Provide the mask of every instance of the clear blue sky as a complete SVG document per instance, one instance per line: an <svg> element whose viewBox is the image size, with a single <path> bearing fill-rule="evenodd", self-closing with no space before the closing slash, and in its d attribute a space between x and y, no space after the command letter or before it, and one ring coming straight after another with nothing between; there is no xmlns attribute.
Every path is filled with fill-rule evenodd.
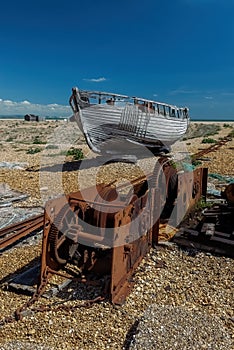
<svg viewBox="0 0 234 350"><path fill-rule="evenodd" d="M114 1L100 0L81 1L45 0L34 1L20 0L2 0L0 10L0 114L21 113L29 111L48 115L52 114L67 115L71 114L68 104L71 88L75 86L85 89L110 91L149 98L178 105L187 105L190 109L192 118L204 118L208 119L219 118L234 120L234 0L147 0L143 1L123 0Z"/></svg>

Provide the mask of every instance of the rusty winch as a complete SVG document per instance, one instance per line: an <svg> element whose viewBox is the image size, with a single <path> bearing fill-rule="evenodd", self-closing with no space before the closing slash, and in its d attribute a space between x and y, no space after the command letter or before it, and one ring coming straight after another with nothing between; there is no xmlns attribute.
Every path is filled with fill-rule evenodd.
<svg viewBox="0 0 234 350"><path fill-rule="evenodd" d="M78 266L81 276L109 276L108 285L104 287L112 303L122 303L131 288L131 276L138 265L153 244L157 244L160 216L169 217L175 225L181 220L186 212L206 191L207 169L202 168L187 172L178 171L168 158L161 158L155 167L153 173L133 180L129 190L129 183L118 186L102 184L52 200L46 203L45 211L40 284L46 275L55 273L69 263Z"/></svg>
<svg viewBox="0 0 234 350"><path fill-rule="evenodd" d="M142 259L149 251L152 246L158 244L159 224L162 218L174 226L178 225L189 210L202 197L206 197L207 173L207 168L199 168L187 171L177 167L169 157L162 157L157 160L153 172L122 184L100 184L50 200L45 204L44 219L42 224L42 215L3 229L0 233L0 248L4 248L18 239L32 232L34 228L43 226L42 250L40 268L36 290L31 299L15 311L14 316L8 317L0 322L2 324L21 319L24 311L31 306L42 296L46 289L48 281L52 275L58 275L67 279L98 286L101 291L100 295L92 300L87 300L83 306L108 298L112 303L122 304L129 292L133 283L133 274ZM17 282L10 283L12 288ZM22 274L25 279L28 272ZM32 273L37 278L34 270L35 266ZM29 270L29 280L32 277ZM74 266L75 273L71 271ZM231 195L227 193L228 199Z"/></svg>

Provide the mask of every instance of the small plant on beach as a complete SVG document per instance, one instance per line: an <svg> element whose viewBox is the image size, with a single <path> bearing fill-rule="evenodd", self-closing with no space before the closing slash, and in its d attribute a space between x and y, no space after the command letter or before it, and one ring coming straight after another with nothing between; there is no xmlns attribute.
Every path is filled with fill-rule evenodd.
<svg viewBox="0 0 234 350"><path fill-rule="evenodd" d="M80 160L84 158L84 155L81 149L72 148L66 152L66 156L72 156L74 160Z"/></svg>
<svg viewBox="0 0 234 350"><path fill-rule="evenodd" d="M230 124L226 123L224 123L223 126L225 128L232 128L232 126Z"/></svg>
<svg viewBox="0 0 234 350"><path fill-rule="evenodd" d="M29 148L26 153L29 154L35 154L41 152L41 149L37 147L38 148Z"/></svg>
<svg viewBox="0 0 234 350"><path fill-rule="evenodd" d="M196 159L192 159L192 164L194 167L199 166L203 163L201 161Z"/></svg>
<svg viewBox="0 0 234 350"><path fill-rule="evenodd" d="M15 139L12 137L10 137L6 139L6 142L11 142Z"/></svg>
<svg viewBox="0 0 234 350"><path fill-rule="evenodd" d="M54 157L59 156L72 157L72 160L80 160L84 158L84 155L81 149L72 148L67 151L68 150L62 150L57 154L49 154L46 156Z"/></svg>
<svg viewBox="0 0 234 350"><path fill-rule="evenodd" d="M44 144L47 143L43 141L38 137L40 136L36 136L33 141L33 144Z"/></svg>
<svg viewBox="0 0 234 350"><path fill-rule="evenodd" d="M204 138L202 141L202 143L206 143L204 144L209 143L209 144L212 143L216 143L218 142L214 139L210 138Z"/></svg>
<svg viewBox="0 0 234 350"><path fill-rule="evenodd" d="M210 202L206 202L206 199L203 197L202 196L200 200L197 200L199 201L195 204L194 209L195 210L204 210L206 208L212 207L213 204Z"/></svg>

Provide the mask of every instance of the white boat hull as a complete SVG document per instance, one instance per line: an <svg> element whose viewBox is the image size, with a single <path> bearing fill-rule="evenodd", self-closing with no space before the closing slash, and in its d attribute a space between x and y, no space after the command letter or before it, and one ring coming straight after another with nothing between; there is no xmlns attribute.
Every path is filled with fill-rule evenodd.
<svg viewBox="0 0 234 350"><path fill-rule="evenodd" d="M168 147L183 137L187 130L189 123L189 117L184 117L181 113L182 117L170 116L171 106L166 105L167 111L162 103L159 109L159 103L155 103L154 108L144 107L139 104L126 102L112 105L105 103L92 104L84 102L78 96L74 107L71 102L74 113L74 117L79 127L83 133L90 148L95 152L101 153L108 152L108 146L110 153L113 152L113 148L121 147L121 141L126 141L150 148L155 148L164 146ZM159 111L162 105L164 108L164 115ZM181 109L177 109L180 113Z"/></svg>

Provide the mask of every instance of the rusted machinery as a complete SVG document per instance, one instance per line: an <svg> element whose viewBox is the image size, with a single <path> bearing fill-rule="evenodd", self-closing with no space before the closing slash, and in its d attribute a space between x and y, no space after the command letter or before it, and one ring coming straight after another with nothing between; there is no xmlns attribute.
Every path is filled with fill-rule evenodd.
<svg viewBox="0 0 234 350"><path fill-rule="evenodd" d="M162 213L169 218L173 218L174 225L181 219L189 208L202 196L206 195L207 169L202 168L187 172L178 171L172 162L167 158L163 158L156 164L153 174L133 180L129 190L129 183L119 186L102 184L49 201L45 208L45 215L39 289L52 273L57 273L68 264L74 264L79 268L80 278L84 280L106 276L103 288L103 295L108 296L113 303L122 303L131 287L131 277L135 269L154 243L157 243L159 220Z"/></svg>
<svg viewBox="0 0 234 350"><path fill-rule="evenodd" d="M222 198L226 201L215 203L210 207L208 207L201 211L200 215L200 219L196 225L192 229L188 227L184 227L173 237L173 241L180 246L187 247L191 247L212 253L219 254L227 256L234 257L234 183L230 183L221 194Z"/></svg>
<svg viewBox="0 0 234 350"><path fill-rule="evenodd" d="M234 183L230 183L225 189L224 193L223 191L223 196L227 201L230 205L234 206Z"/></svg>
<svg viewBox="0 0 234 350"><path fill-rule="evenodd" d="M21 319L23 312L34 304L45 291L48 281L52 275L56 274L71 280L93 285L98 285L101 290L100 295L92 300L85 301L84 306L108 298L112 303L122 304L131 289L134 271L152 246L158 242L159 222L162 217L176 226L182 219L186 213L201 197L206 195L207 173L207 168L198 168L192 171L184 171L168 158L164 157L158 160L152 173L138 178L133 181L116 186L113 184L101 184L48 201L44 211L44 222L40 271L37 284L36 290L31 299L15 311L14 315L2 320L0 324L11 322ZM12 243L19 236L28 230L27 223L23 223L24 227L15 232ZM39 226L43 217L39 216L29 224Z"/></svg>

